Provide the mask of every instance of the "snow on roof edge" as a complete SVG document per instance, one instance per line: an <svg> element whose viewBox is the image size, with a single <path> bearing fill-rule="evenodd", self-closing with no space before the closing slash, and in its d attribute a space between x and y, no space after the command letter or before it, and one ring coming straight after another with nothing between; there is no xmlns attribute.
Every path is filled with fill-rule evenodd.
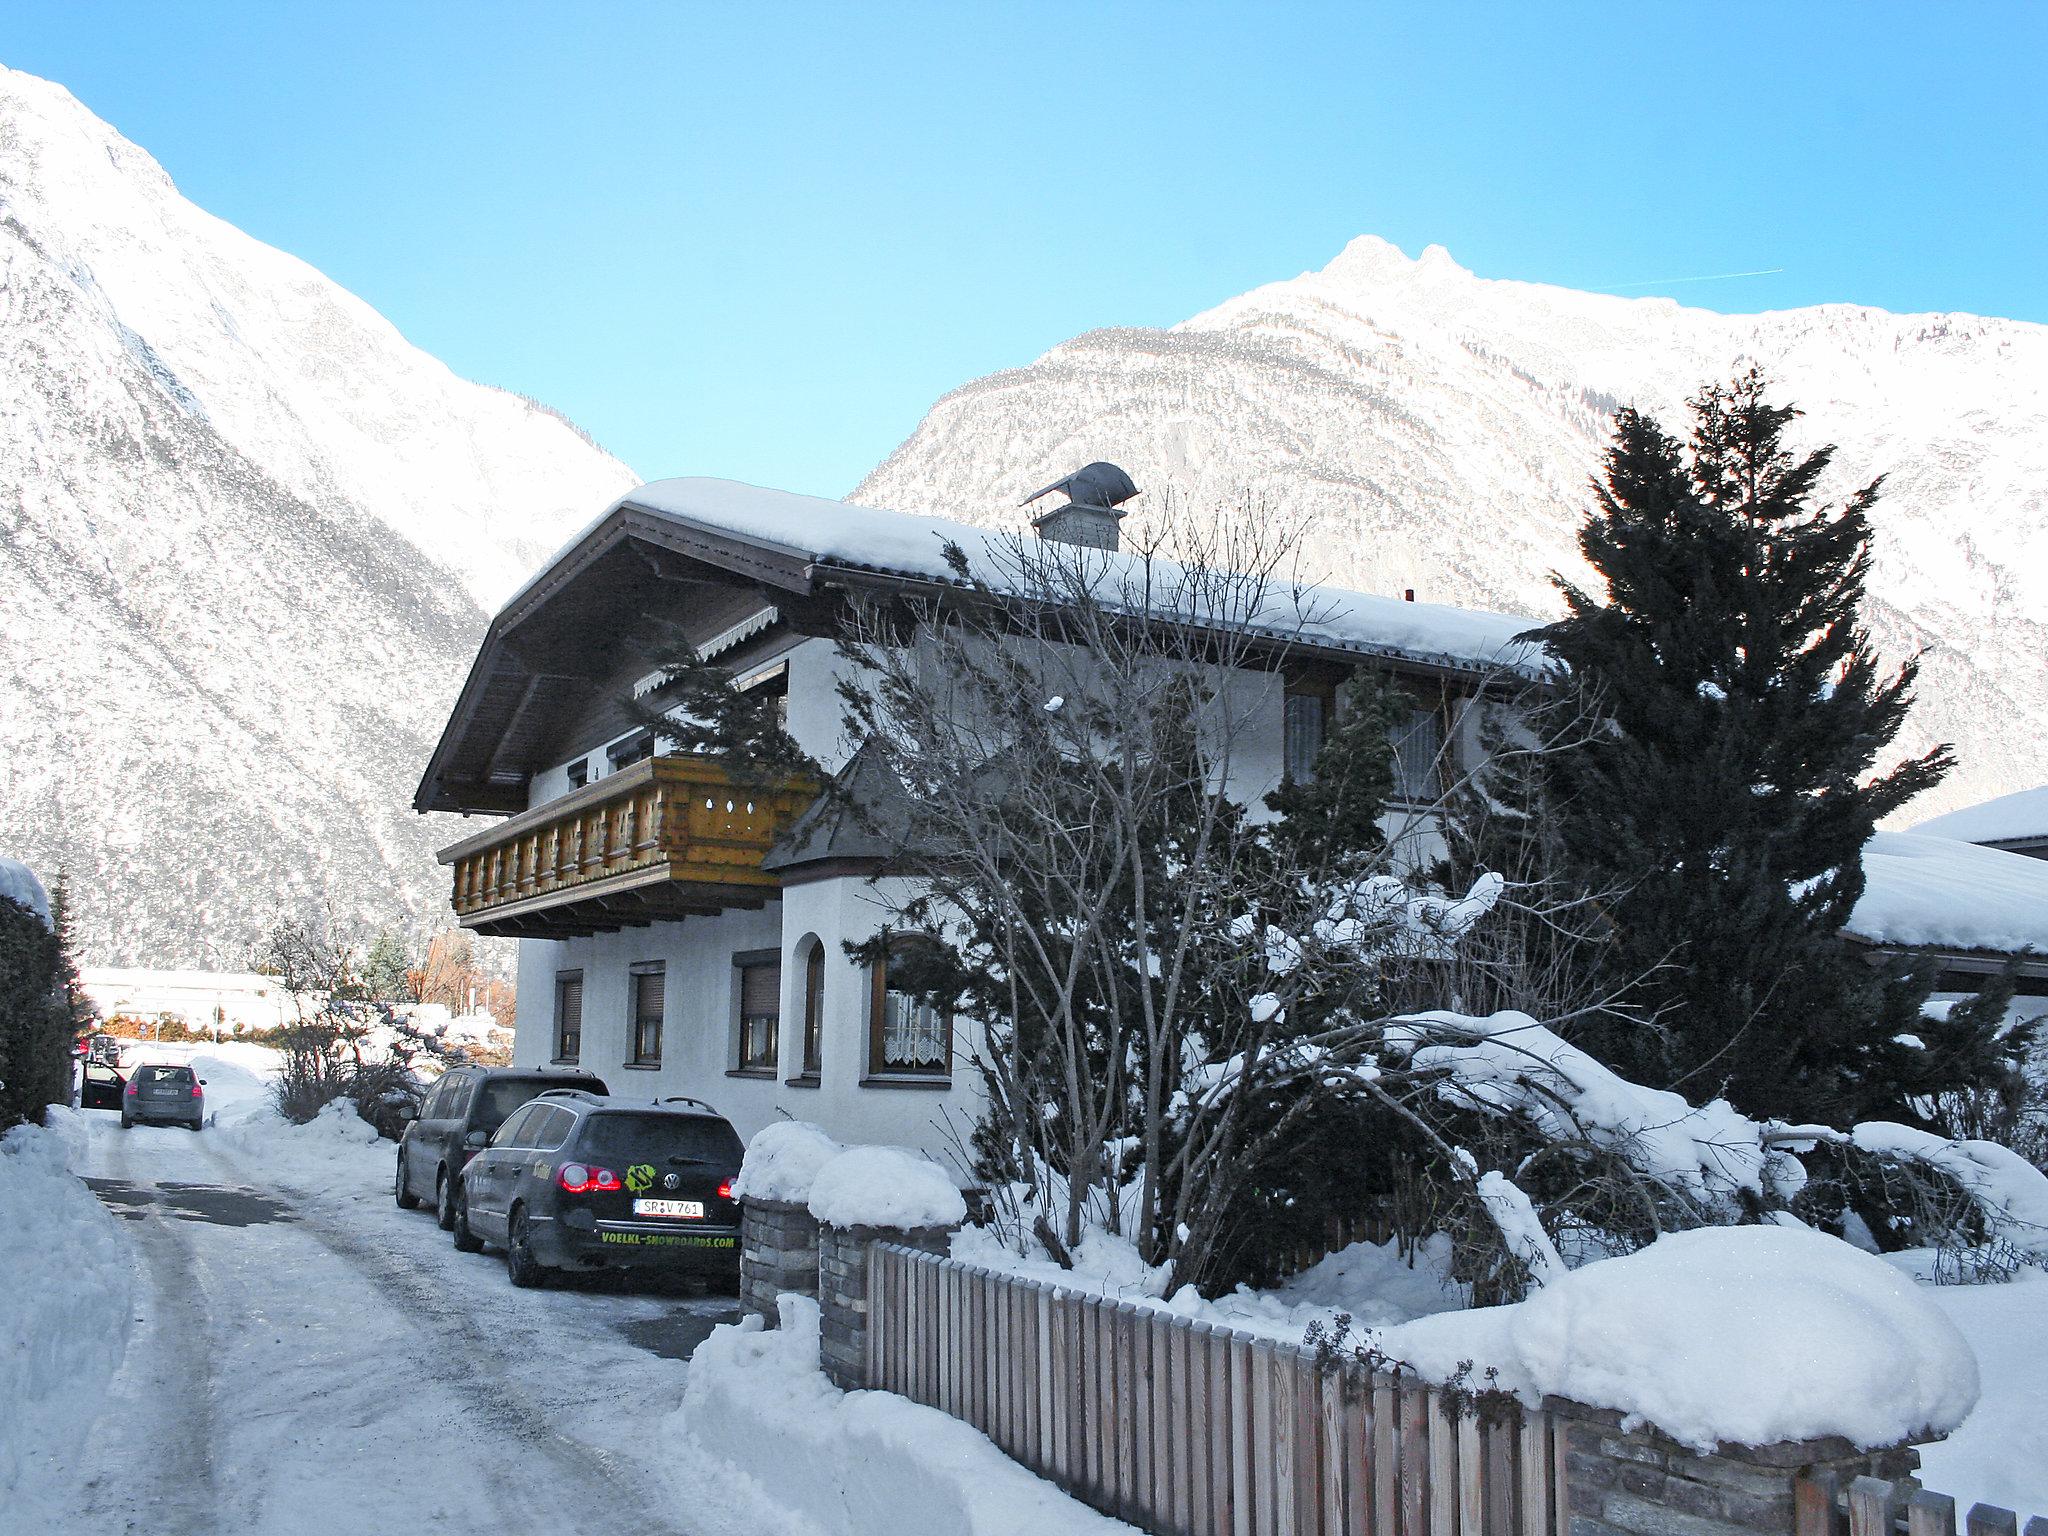
<svg viewBox="0 0 2048 1536"><path fill-rule="evenodd" d="M2011 954L2031 949L2048 956L2048 861L1945 837L1925 835L1917 830L1909 832L1878 831L1863 851L1866 888L1844 928L1849 934L1872 942L1906 947Z"/></svg>
<svg viewBox="0 0 2048 1536"><path fill-rule="evenodd" d="M1940 837L1981 844L2048 838L2048 784L2016 791L1924 820L1909 829L1912 834Z"/></svg>
<svg viewBox="0 0 2048 1536"><path fill-rule="evenodd" d="M560 548L500 609L501 615L523 600L569 555L620 509L628 506L694 524L816 564L949 584L957 580L943 561L942 550L949 541L969 550L997 551L1009 532L710 477L680 477L647 482L613 501ZM1532 618L1423 603L1315 584L1301 590L1334 608L1323 621L1298 627L1304 638L1427 664L1534 671L1539 648L1517 638L1540 622ZM1251 625L1252 629L1279 637L1283 625Z"/></svg>
<svg viewBox="0 0 2048 1536"><path fill-rule="evenodd" d="M0 896L11 899L35 913L46 927L54 928L47 892L35 874L23 862L0 856Z"/></svg>

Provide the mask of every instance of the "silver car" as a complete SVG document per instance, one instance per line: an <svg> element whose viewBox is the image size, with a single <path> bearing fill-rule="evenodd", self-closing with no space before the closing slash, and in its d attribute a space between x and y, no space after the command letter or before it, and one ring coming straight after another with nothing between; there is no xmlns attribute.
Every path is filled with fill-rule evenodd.
<svg viewBox="0 0 2048 1536"><path fill-rule="evenodd" d="M182 1065L146 1064L135 1067L128 1078L122 1101L122 1127L126 1129L137 1123L185 1124L196 1133L204 1123L204 1080L198 1078L191 1067Z"/></svg>

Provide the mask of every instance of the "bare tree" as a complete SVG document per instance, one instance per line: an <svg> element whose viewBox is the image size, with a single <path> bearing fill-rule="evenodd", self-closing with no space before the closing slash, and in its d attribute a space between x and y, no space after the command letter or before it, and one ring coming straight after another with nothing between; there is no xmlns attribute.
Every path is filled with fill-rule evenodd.
<svg viewBox="0 0 2048 1536"><path fill-rule="evenodd" d="M1273 778L1280 735L1283 662L1315 615L1312 593L1282 576L1290 540L1272 522L1246 517L1207 539L1188 525L1170 529L1176 562L1149 546L1121 556L1022 539L989 538L973 557L950 547L951 587L863 605L842 648L851 665L843 693L848 731L903 789L895 817L907 892L892 903L892 929L857 952L890 965L891 986L917 991L981 1024L973 1056L990 1101L975 1147L993 1184L1015 1193L1014 1221L1065 1260L1092 1225L1129 1232L1146 1261L1170 1266L1171 1284L1209 1278L1246 1178L1333 1093L1389 1097L1371 1057L1387 1023L1378 988L1391 960L1450 942L1499 896L1496 881L1476 903L1418 897L1392 873L1394 853L1381 842L1278 841L1244 801ZM929 941L905 950L904 931Z"/></svg>

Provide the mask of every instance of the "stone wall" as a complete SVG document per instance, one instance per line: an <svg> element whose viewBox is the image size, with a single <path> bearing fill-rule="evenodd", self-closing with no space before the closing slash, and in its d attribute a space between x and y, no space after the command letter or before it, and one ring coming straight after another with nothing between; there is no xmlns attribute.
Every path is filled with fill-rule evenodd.
<svg viewBox="0 0 2048 1536"><path fill-rule="evenodd" d="M952 1228L930 1227L909 1230L826 1226L819 1230L817 1294L821 1310L821 1364L830 1381L845 1390L866 1388L867 1247L874 1242L890 1243L944 1256L950 1249Z"/></svg>
<svg viewBox="0 0 2048 1536"><path fill-rule="evenodd" d="M1761 1447L1723 1446L1706 1456L1645 1427L1623 1430L1620 1415L1554 1399L1545 1405L1568 1424L1567 1468L1572 1536L1792 1536L1796 1522L1794 1484L1802 1474L1834 1472L1845 1481L1862 1473L1894 1480L1909 1477L1918 1464L1918 1453L1909 1447L1864 1453L1840 1439L1780 1443Z"/></svg>
<svg viewBox="0 0 2048 1536"><path fill-rule="evenodd" d="M749 1199L742 1206L740 1299L744 1309L762 1316L768 1327L777 1325L777 1297L785 1292L817 1297L819 1270L819 1225L804 1205Z"/></svg>

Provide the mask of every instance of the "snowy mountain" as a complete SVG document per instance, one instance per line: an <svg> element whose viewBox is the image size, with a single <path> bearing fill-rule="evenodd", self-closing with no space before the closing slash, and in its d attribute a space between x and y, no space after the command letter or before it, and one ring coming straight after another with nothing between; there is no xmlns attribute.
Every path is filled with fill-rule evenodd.
<svg viewBox="0 0 2048 1536"><path fill-rule="evenodd" d="M184 200L160 167L56 85L0 68L0 847L50 878L68 870L85 958L94 963L245 966L250 941L276 913L328 893L341 909L380 923L446 900L431 850L451 833L409 810L410 791L493 605L571 530L635 478L560 418L517 396L462 380L308 265L256 241Z"/></svg>
<svg viewBox="0 0 2048 1536"><path fill-rule="evenodd" d="M1120 463L1157 499L1166 490L1191 509L1228 509L1250 500L1314 516L1304 573L1351 587L1549 617L1557 611L1549 573L1588 577L1574 544L1614 408L1631 401L1674 424L1696 386L1759 362L1805 411L1800 440L1838 442L1834 491L1885 474L1869 622L1890 658L1925 652L1908 748L1953 740L1962 766L1902 819L1910 820L2048 779L2048 326L1964 315L1899 315L1843 304L1741 317L1473 275L1433 245L1418 260L1366 236L1320 271L1257 289L1171 328L1094 331L1057 347L1029 367L976 380L938 401L913 435L852 493L858 502L1016 526L1022 496L1093 458Z"/></svg>

